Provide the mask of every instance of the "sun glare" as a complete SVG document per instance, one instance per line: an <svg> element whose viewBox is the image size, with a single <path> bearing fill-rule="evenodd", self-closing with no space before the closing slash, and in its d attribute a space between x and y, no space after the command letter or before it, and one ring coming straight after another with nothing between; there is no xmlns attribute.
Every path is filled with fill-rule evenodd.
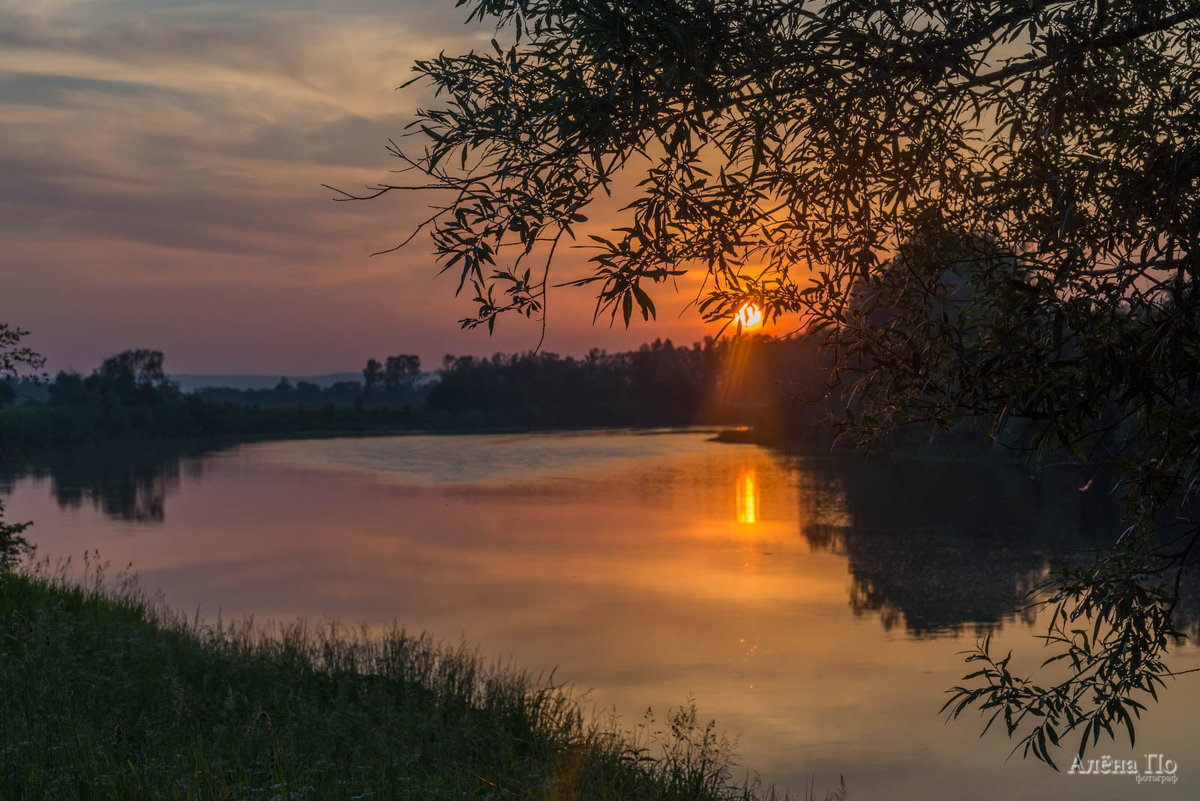
<svg viewBox="0 0 1200 801"><path fill-rule="evenodd" d="M763 315L759 307L752 303L745 303L739 309L735 317L741 328L746 329L759 327L762 323Z"/></svg>

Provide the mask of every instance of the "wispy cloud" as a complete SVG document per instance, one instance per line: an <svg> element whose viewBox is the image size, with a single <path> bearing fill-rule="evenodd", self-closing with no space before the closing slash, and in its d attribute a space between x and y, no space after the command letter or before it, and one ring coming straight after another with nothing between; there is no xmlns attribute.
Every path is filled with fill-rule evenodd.
<svg viewBox="0 0 1200 801"><path fill-rule="evenodd" d="M0 203L22 206L20 233L62 239L97 235L216 252L273 249L281 256L296 257L305 235L321 228L305 198L320 196L319 183L339 178L349 166L381 172L387 136L398 133L408 105L393 92L414 55L454 29L423 16L406 14L401 4L341 4L109 2L0 4L0 135L5 145ZM75 224L64 230L57 223L65 213Z"/></svg>
<svg viewBox="0 0 1200 801"><path fill-rule="evenodd" d="M416 243L403 255L371 260L366 254L394 243L423 215L423 199L408 198L375 204L335 204L321 183L353 187L378 181L391 166L384 149L422 98L420 88L397 92L415 58L479 46L491 33L461 25L465 12L449 0L87 0L0 0L0 241L9 242L2 266L6 280L0 316L34 330L48 355L77 365L123 346L177 342L174 369L254 369L255 363L283 358L280 348L290 347L291 371L342 368L331 360L368 352L368 344L381 338L419 342L432 353L530 347L538 334L528 325L494 340L457 333L453 322L469 310L446 283L434 284L432 258ZM616 333L586 334L587 299L553 305L552 343L615 341ZM313 323L314 309L340 321L336 337ZM197 338L193 330L219 318L221 337ZM244 343L230 353L228 341Z"/></svg>

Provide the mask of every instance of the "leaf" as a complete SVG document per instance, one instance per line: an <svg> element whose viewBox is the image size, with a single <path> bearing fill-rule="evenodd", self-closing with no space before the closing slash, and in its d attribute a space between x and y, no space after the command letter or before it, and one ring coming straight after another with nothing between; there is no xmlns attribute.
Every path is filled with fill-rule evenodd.
<svg viewBox="0 0 1200 801"><path fill-rule="evenodd" d="M633 284L632 289L642 313L643 319L647 320L652 316L656 318L656 313L654 305L649 295L636 284Z"/></svg>

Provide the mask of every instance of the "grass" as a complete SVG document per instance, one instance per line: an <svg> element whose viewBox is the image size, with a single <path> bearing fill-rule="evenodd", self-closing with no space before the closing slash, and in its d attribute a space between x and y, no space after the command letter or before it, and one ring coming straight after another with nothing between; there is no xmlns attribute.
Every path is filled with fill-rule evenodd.
<svg viewBox="0 0 1200 801"><path fill-rule="evenodd" d="M687 706L676 711L658 734L646 723L635 734L619 732L614 723L589 720L568 691L515 670L488 666L465 647L445 647L397 627L379 634L332 625L318 628L301 623L265 628L243 622L208 625L173 614L149 599L130 578L108 580L93 566L85 583L76 583L44 564L0 576L0 798L9 799L380 799L748 799L774 796L754 782L737 783L726 743Z"/></svg>

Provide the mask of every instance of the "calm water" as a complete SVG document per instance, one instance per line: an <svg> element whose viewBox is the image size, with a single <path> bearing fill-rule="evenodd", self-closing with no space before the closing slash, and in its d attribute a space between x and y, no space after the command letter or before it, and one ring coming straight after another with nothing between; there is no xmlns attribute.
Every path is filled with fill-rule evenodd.
<svg viewBox="0 0 1200 801"><path fill-rule="evenodd" d="M701 432L339 439L259 443L214 452L69 455L34 467L11 467L3 480L10 519L35 519L34 537L44 556L96 550L117 566L131 561L147 587L162 590L171 604L209 616L306 617L381 625L395 620L453 642L463 637L489 659L503 659L575 684L599 713L614 708L631 728L649 707L659 716L693 696L701 713L737 739L743 763L769 781L798 790L813 780L819 796L843 775L855 799L1195 798L1200 790L1200 675L1181 678L1139 728L1137 748L1102 742L1094 754L1125 758L1158 752L1179 763L1177 786L1138 785L1129 776L1067 776L1013 756L1003 735L979 739L976 719L947 724L937 715L945 693L966 671L958 654L988 630L1032 665L1040 660L1032 621L1018 612L1024 592L1044 574L1047 556L1087 549L1112 523L1112 512L1093 494L1028 482L1017 468L948 463L785 457L756 447L713 443ZM1177 651L1176 670L1200 665L1200 654L1191 647Z"/></svg>

